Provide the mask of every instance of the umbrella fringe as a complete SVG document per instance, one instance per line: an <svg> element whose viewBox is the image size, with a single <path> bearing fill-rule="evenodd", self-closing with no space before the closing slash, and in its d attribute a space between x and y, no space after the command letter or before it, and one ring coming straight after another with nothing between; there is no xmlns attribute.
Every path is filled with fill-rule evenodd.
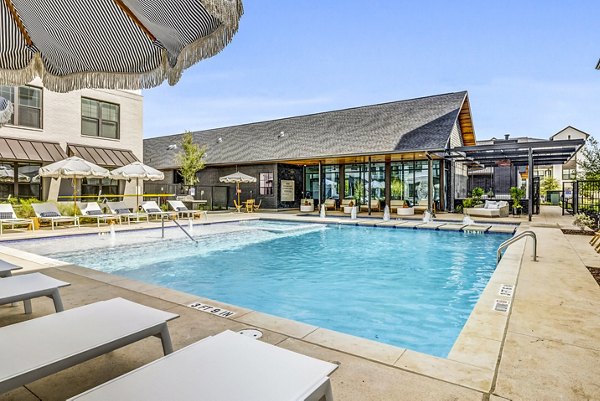
<svg viewBox="0 0 600 401"><path fill-rule="evenodd" d="M168 62L166 50L162 49L162 61L160 66L153 70L141 73L82 72L70 74L66 76L55 76L46 71L40 54L36 53L25 69L13 70L0 69L0 83L16 85L27 84L37 77L41 78L45 88L52 91L62 93L85 88L124 89L135 90L151 88L160 85L166 78L170 85L175 85L181 77L183 70L202 60L216 55L228 45L239 28L239 20L243 13L243 6L241 0L204 0L203 4L209 13L221 21L219 27L210 34L203 37L183 48L178 57L175 66L171 68Z"/></svg>

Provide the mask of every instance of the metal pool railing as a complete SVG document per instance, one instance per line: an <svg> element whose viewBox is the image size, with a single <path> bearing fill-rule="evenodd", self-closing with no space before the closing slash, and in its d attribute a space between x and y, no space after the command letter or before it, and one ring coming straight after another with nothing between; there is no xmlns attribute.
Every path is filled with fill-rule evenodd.
<svg viewBox="0 0 600 401"><path fill-rule="evenodd" d="M167 219L173 221L186 235L186 236L196 244L198 244L198 241L191 236L177 221L176 219L172 219L168 217L167 218ZM164 213L161 217L162 239L165 235L164 228L165 230L165 218Z"/></svg>
<svg viewBox="0 0 600 401"><path fill-rule="evenodd" d="M521 233L505 241L498 247L497 252L497 264L499 263L502 257L502 250L503 250L513 243L519 240L528 236L532 237L534 242L533 245L533 261L537 261L537 239L536 234L532 231L528 230Z"/></svg>

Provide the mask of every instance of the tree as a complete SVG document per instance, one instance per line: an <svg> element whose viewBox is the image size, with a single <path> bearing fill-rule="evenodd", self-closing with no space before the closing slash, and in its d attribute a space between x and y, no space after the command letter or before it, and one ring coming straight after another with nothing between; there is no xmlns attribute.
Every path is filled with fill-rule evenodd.
<svg viewBox="0 0 600 401"><path fill-rule="evenodd" d="M578 166L583 173L585 180L600 180L600 147L598 141L592 137L589 137L583 150L582 151L582 157L578 158Z"/></svg>
<svg viewBox="0 0 600 401"><path fill-rule="evenodd" d="M177 161L180 166L179 173L183 179L185 187L190 187L196 184L198 181L196 174L197 172L205 167L204 156L207 149L206 145L201 147L195 143L191 132L187 131L183 135L181 146L182 150L177 155Z"/></svg>
<svg viewBox="0 0 600 401"><path fill-rule="evenodd" d="M559 184L557 180L555 178L546 176L548 177L544 177L544 178L540 184L540 189L541 195L545 197L547 193L547 191L555 190L559 189Z"/></svg>

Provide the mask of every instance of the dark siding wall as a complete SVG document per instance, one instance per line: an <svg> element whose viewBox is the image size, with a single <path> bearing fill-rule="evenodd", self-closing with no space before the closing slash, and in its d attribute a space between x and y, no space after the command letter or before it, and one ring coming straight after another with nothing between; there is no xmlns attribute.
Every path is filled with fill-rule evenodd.
<svg viewBox="0 0 600 401"><path fill-rule="evenodd" d="M278 201L278 208L299 208L302 195L303 186L302 167L294 165L278 164L277 167L277 176L275 185L277 189L276 194ZM281 180L294 180L295 182L294 190L295 190L294 202L282 202L279 195L281 183Z"/></svg>

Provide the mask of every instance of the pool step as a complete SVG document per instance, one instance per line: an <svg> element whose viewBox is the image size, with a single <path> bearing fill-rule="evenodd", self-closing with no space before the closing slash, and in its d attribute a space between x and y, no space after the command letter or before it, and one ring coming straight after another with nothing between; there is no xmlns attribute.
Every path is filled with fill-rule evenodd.
<svg viewBox="0 0 600 401"><path fill-rule="evenodd" d="M439 230L450 231L459 231L468 225L462 224L457 224L449 223L451 224L446 224L438 228Z"/></svg>
<svg viewBox="0 0 600 401"><path fill-rule="evenodd" d="M514 231L515 233L517 227L516 226L502 225L492 225L489 230L488 232L497 233L501 233L514 234Z"/></svg>
<svg viewBox="0 0 600 401"><path fill-rule="evenodd" d="M463 227L463 231L467 232L479 232L483 233L488 231L491 227L491 225L487 225L479 224L475 225L474 224Z"/></svg>
<svg viewBox="0 0 600 401"><path fill-rule="evenodd" d="M446 225L446 223L436 222L429 222L417 226L414 228L421 229L429 229L434 230L439 229L439 227Z"/></svg>

